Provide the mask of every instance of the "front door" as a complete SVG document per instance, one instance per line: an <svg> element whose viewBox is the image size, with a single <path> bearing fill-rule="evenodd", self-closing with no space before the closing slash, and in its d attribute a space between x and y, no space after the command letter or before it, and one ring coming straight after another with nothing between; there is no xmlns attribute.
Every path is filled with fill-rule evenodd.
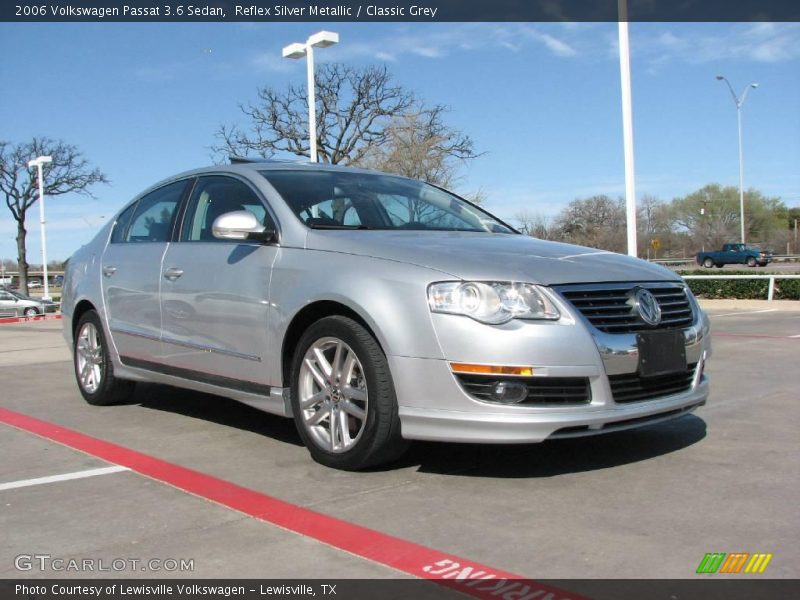
<svg viewBox="0 0 800 600"><path fill-rule="evenodd" d="M270 272L279 248L255 242L236 242L213 238L212 225L216 217L231 211L248 210L270 229L275 227L265 203L246 182L230 176L201 176L196 183L183 218L179 241L170 245L163 262L161 277L161 306L163 318L163 359L173 374L244 391L263 394L268 392L266 363L273 354L268 333L269 292Z"/></svg>

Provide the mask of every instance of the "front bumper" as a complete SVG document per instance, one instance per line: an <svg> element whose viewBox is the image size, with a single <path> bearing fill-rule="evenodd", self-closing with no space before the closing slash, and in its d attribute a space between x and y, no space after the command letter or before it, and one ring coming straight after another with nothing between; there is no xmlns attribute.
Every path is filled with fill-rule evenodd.
<svg viewBox="0 0 800 600"><path fill-rule="evenodd" d="M535 443L550 438L591 435L643 426L684 415L705 403L709 391L707 379L703 374L705 355L696 367L695 378L690 389L683 393L625 404L615 404L612 398L607 376L596 371L591 380L592 402L584 406L564 407L537 407L491 404L475 400L458 385L446 361L393 357L392 362L397 382L406 382L398 386L399 413L402 435L405 439L460 442L501 443ZM430 398L429 406L403 404L403 398ZM461 404L463 409L441 408L442 404L452 406Z"/></svg>
<svg viewBox="0 0 800 600"><path fill-rule="evenodd" d="M453 315L432 315L432 322L446 360L389 356L397 393L402 435L407 439L461 442L499 443L530 443L552 438L591 435L643 426L684 415L705 403L710 389L703 370L711 352L708 319L692 300L693 322L683 330L688 365L695 365L689 384L680 390L633 401L615 398L611 381L638 371L639 351L635 334L607 334L596 329L566 303L555 297L562 314L561 321L548 323L513 321L503 326L491 328L466 318ZM590 386L590 401L581 405L551 406L529 404L502 404L479 399L469 393L450 369L450 362L502 365L533 366L534 378L587 378Z"/></svg>

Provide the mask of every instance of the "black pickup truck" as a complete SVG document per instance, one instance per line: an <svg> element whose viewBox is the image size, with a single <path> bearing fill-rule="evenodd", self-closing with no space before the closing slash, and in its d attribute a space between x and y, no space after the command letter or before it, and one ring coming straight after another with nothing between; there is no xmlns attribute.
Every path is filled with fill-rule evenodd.
<svg viewBox="0 0 800 600"><path fill-rule="evenodd" d="M699 252L696 256L697 263L707 268L711 268L715 266L720 268L726 264L744 264L750 267L761 266L765 266L772 261L772 256L771 252L746 245L742 243L724 244L722 251L717 251Z"/></svg>

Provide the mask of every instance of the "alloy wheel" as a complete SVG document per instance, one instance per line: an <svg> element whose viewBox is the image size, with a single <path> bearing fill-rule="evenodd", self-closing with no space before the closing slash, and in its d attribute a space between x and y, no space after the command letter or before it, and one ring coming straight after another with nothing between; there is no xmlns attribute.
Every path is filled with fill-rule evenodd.
<svg viewBox="0 0 800 600"><path fill-rule="evenodd" d="M322 337L309 347L303 359L299 373L299 401L302 423L314 442L321 448L334 453L346 452L357 443L365 429L368 410L368 393L364 371L360 360L352 348L340 339L333 337Z"/></svg>
<svg viewBox="0 0 800 600"><path fill-rule="evenodd" d="M76 355L78 382L85 392L93 395L100 386L102 379L103 354L102 343L97 329L93 323L87 321L79 331L76 347Z"/></svg>

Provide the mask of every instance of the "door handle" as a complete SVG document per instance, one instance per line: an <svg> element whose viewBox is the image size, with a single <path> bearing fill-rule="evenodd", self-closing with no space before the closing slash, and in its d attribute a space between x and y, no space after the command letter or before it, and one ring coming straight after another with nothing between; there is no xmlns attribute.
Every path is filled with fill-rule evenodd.
<svg viewBox="0 0 800 600"><path fill-rule="evenodd" d="M180 269L176 268L168 268L163 272L163 276L170 281L174 281L183 275L184 271Z"/></svg>
<svg viewBox="0 0 800 600"><path fill-rule="evenodd" d="M110 277L116 273L117 269L117 268L113 266L104 266L102 270L104 276L106 277Z"/></svg>

